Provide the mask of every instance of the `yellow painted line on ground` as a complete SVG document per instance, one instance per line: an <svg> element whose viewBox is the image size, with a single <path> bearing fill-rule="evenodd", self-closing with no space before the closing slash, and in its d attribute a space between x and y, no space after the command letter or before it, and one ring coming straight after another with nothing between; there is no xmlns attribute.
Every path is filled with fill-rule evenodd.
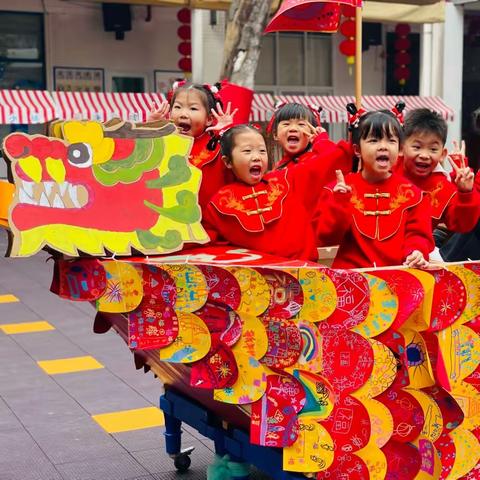
<svg viewBox="0 0 480 480"><path fill-rule="evenodd" d="M13 334L17 334L39 332L46 331L55 330L54 326L45 321L38 321L34 322L13 323L0 325L0 329L7 335Z"/></svg>
<svg viewBox="0 0 480 480"><path fill-rule="evenodd" d="M138 409L119 411L105 414L93 415L92 418L105 430L109 433L115 433L162 426L164 426L164 417L162 411L156 407L147 407Z"/></svg>
<svg viewBox="0 0 480 480"><path fill-rule="evenodd" d="M19 299L15 296L11 294L6 294L4 295L0 295L0 303L8 303L19 302Z"/></svg>
<svg viewBox="0 0 480 480"><path fill-rule="evenodd" d="M47 374L51 375L84 371L105 368L96 359L90 356L84 356L82 357L75 357L62 359L39 361L37 363Z"/></svg>

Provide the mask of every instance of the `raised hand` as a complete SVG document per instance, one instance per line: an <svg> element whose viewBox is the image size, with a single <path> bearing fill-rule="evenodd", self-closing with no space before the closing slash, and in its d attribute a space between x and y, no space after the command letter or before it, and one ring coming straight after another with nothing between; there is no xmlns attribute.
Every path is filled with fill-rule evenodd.
<svg viewBox="0 0 480 480"><path fill-rule="evenodd" d="M211 114L213 115L216 120L216 124L207 128L206 131L212 131L219 132L233 125L233 119L239 108L236 108L232 113L231 108L231 102L228 102L225 112L219 103L217 103L217 108L211 110Z"/></svg>
<svg viewBox="0 0 480 480"><path fill-rule="evenodd" d="M169 116L170 108L168 101L164 100L158 106L155 102L152 106L148 116L147 117L148 122L156 121L167 120Z"/></svg>
<svg viewBox="0 0 480 480"><path fill-rule="evenodd" d="M411 268L418 268L425 269L429 267L429 262L426 260L421 252L417 250L415 250L407 256L404 262L404 265Z"/></svg>
<svg viewBox="0 0 480 480"><path fill-rule="evenodd" d="M465 148L465 142L461 141L461 147L459 147L458 142L454 141L454 151L447 157L455 173L454 183L456 184L458 190L465 193L473 191L474 179L474 172L466 165Z"/></svg>
<svg viewBox="0 0 480 480"><path fill-rule="evenodd" d="M301 128L302 132L308 139L309 143L311 143L315 138L315 137L324 132L326 132L326 130L320 126L316 127L313 126L310 122L306 122L306 126L307 127Z"/></svg>
<svg viewBox="0 0 480 480"><path fill-rule="evenodd" d="M334 194L335 193L351 193L352 189L351 186L347 185L344 178L343 172L340 170L336 170L335 172L336 176L336 180L337 182L333 189Z"/></svg>

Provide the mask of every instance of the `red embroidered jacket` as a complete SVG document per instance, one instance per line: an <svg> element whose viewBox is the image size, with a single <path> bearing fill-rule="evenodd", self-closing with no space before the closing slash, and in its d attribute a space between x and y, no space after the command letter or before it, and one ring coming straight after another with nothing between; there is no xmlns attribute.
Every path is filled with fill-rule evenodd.
<svg viewBox="0 0 480 480"><path fill-rule="evenodd" d="M238 181L223 187L212 199L205 210L203 223L213 243L223 238L232 244L270 254L295 259L314 260L318 258L315 242L315 236L311 221L312 214L306 210L304 196L309 172L305 169L290 169L268 172L258 184L251 186Z"/></svg>
<svg viewBox="0 0 480 480"><path fill-rule="evenodd" d="M354 268L378 266L400 265L413 250L420 250L426 259L434 247L431 227L429 203L421 191L408 180L396 174L382 182L374 184L366 182L360 173L345 176L346 183L352 187L352 195L333 193L334 184L325 187L314 218L319 246L340 244L333 266L339 268Z"/></svg>
<svg viewBox="0 0 480 480"><path fill-rule="evenodd" d="M298 157L294 158L285 155L275 167L275 170L295 168L300 168L306 162L317 162L321 168L313 169L310 177L306 186L307 192L305 199L307 209L311 209L318 201L321 188L336 179L335 170L341 169L344 174L350 173L352 169L353 149L351 143L341 140L337 144L331 141L326 133L322 133L316 137L311 150L304 153Z"/></svg>
<svg viewBox="0 0 480 480"><path fill-rule="evenodd" d="M220 149L220 144L213 151L207 150L207 145L211 137L206 132L200 136L195 138L189 158L190 163L202 171L202 178L199 193L199 203L203 211L213 195L223 186L233 181L233 176L225 166L221 158Z"/></svg>

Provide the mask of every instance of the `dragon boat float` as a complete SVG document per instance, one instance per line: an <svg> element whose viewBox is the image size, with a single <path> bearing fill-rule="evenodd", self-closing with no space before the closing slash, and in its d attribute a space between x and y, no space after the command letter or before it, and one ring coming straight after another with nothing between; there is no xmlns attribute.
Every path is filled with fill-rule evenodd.
<svg viewBox="0 0 480 480"><path fill-rule="evenodd" d="M192 140L175 132L173 125L134 125L122 122L101 123L68 121L52 124L48 136L13 133L4 139L3 151L10 164L11 183L2 185L2 224L10 230L10 256L29 256L47 248L55 258L52 292L68 300L89 302L98 310L92 327L97 334L114 328L132 352L138 369L152 370L170 391L210 413L203 422L205 435L215 432L216 447L221 436L225 450L246 460L250 451L266 458L273 450L280 460L277 478L308 478L348 480L480 479L480 263L444 264L428 271L392 267L367 271L337 270L314 263L288 260L230 246L208 247L197 198L202 173L188 161ZM173 413L164 409L169 420Z"/></svg>

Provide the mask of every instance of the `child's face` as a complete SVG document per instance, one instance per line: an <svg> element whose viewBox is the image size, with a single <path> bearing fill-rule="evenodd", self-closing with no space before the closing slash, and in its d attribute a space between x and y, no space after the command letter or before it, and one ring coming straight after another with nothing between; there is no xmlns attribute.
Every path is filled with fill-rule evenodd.
<svg viewBox="0 0 480 480"><path fill-rule="evenodd" d="M435 133L427 132L418 132L413 134L406 139L403 147L404 167L406 173L415 177L424 178L429 176L435 168L445 157L447 153L442 140Z"/></svg>
<svg viewBox="0 0 480 480"><path fill-rule="evenodd" d="M267 170L268 166L268 157L265 142L263 136L259 133L249 130L236 135L234 139L234 145L231 154L230 162L224 157L227 167L232 170L237 179L249 185L254 185L260 182Z"/></svg>
<svg viewBox="0 0 480 480"><path fill-rule="evenodd" d="M190 136L196 137L204 133L205 129L212 124L212 117L205 107L204 103L202 100L202 93L193 89L188 90L183 90L178 93L171 108L170 118L174 122L176 126L180 127L181 133Z"/></svg>
<svg viewBox="0 0 480 480"><path fill-rule="evenodd" d="M354 145L355 153L361 157L362 163L362 176L368 181L375 182L387 179L391 174L392 165L396 162L399 152L399 139L395 136L387 136L386 134L380 139L376 138L370 134L366 139L360 139L360 146Z"/></svg>
<svg viewBox="0 0 480 480"><path fill-rule="evenodd" d="M290 119L279 122L274 138L279 144L283 150L285 154L291 157L294 157L304 151L309 143L309 137L307 136L308 128L308 121L305 119Z"/></svg>

